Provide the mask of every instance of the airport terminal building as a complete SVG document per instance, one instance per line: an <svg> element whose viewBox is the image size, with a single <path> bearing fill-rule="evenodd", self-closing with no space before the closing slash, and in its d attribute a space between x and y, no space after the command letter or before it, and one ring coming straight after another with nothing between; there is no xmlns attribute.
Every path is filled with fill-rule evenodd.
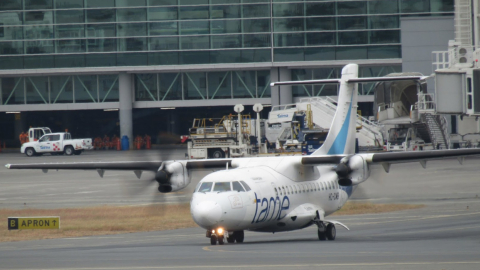
<svg viewBox="0 0 480 270"><path fill-rule="evenodd" d="M446 47L448 40L453 38L453 0L372 0L368 1L270 0L1 0L0 6L0 141L15 146L19 133L31 126L50 126L54 130L69 128L75 136L132 135L149 133L153 137L160 132L185 134L194 117L216 117L233 112L233 105L240 103L246 105L248 113L254 103L273 105L292 103L300 97L337 96L337 86L327 85L282 87L269 87L272 81L338 78L342 65L353 62L360 64L360 77L381 76L394 72L408 71L431 62L431 55L415 55L419 48ZM359 86L360 101L370 105L373 100L373 84ZM412 33L422 27L431 27L421 36ZM366 104L362 109L368 113L371 108Z"/></svg>

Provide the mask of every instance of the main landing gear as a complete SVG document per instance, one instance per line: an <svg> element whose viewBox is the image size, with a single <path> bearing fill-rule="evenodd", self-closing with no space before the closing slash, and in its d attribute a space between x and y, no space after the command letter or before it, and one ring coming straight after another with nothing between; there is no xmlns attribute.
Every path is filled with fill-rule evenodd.
<svg viewBox="0 0 480 270"><path fill-rule="evenodd" d="M331 241L335 240L336 236L336 229L334 224L330 223L327 223L329 224L325 226L325 223L322 221L315 221L318 227L318 238L320 241L331 240Z"/></svg>
<svg viewBox="0 0 480 270"><path fill-rule="evenodd" d="M210 238L210 241L211 245L216 245L217 241L219 245L223 245L225 240L226 239L228 243L232 243L236 242L239 243L243 243L244 239L244 231L237 231L227 232L222 228L216 228L218 229L208 230L205 237Z"/></svg>

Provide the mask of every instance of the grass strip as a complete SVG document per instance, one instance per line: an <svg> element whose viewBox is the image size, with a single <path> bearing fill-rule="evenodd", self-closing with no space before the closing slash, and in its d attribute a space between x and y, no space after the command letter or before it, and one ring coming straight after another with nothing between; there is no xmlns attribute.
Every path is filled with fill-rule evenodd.
<svg viewBox="0 0 480 270"><path fill-rule="evenodd" d="M125 206L103 206L79 208L51 209L23 209L19 210L5 209L0 209L0 220L3 224L0 228L0 242L5 242L74 237L78 237L127 233L176 229L193 227L197 226L193 221L191 217L189 204L180 204L178 205ZM9 231L7 228L7 217L33 217L35 216L60 216L60 229L56 230L15 230ZM342 209L333 215L373 214L420 208L423 205L391 204L378 204L354 202L347 202Z"/></svg>

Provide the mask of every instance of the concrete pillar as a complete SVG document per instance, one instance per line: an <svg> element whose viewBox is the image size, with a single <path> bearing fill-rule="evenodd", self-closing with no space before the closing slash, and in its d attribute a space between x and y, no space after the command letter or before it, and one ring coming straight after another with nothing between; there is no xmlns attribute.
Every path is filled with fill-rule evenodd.
<svg viewBox="0 0 480 270"><path fill-rule="evenodd" d="M292 88L291 86L276 86L271 88L271 94L272 106L284 104L289 104L293 103ZM271 82L286 81L291 81L291 72L288 68L284 67L275 67L271 69L270 77L271 75Z"/></svg>
<svg viewBox="0 0 480 270"><path fill-rule="evenodd" d="M129 143L130 149L133 149L133 132L132 109L133 102L132 75L125 73L119 73L119 108L120 130L120 139L125 135L129 138Z"/></svg>

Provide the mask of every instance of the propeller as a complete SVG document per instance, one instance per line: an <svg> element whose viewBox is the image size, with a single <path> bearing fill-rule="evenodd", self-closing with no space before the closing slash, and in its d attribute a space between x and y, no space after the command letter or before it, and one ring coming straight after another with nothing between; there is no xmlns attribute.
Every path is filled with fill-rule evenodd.
<svg viewBox="0 0 480 270"><path fill-rule="evenodd" d="M342 186L348 186L357 185L362 182L367 178L365 174L366 164L364 160L361 156L357 155L350 155L341 159L339 163L333 169L338 177L338 184Z"/></svg>
<svg viewBox="0 0 480 270"><path fill-rule="evenodd" d="M171 160L183 158L184 153L175 149L166 149L162 150L150 150L130 151L131 159L149 161L155 161L162 160L161 164L157 171L146 171L142 172L138 171L135 172L136 177L128 173L122 173L119 177L123 183L123 188L128 197L132 198L137 203L148 205L152 205L152 207L147 207L149 214L164 215L165 211L163 206L157 207L153 207L154 205L179 204L188 202L193 192L189 192L190 188L193 191L194 186L190 185L185 189L176 192L172 192L172 187L169 182L172 174L168 169Z"/></svg>

